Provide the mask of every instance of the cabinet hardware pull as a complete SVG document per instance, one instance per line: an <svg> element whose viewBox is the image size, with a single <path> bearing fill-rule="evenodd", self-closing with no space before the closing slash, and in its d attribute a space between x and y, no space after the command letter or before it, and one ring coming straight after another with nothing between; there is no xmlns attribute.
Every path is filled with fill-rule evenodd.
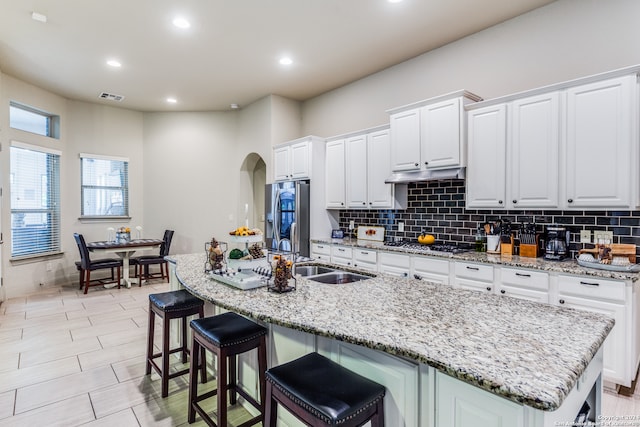
<svg viewBox="0 0 640 427"><path fill-rule="evenodd" d="M408 277L408 273L406 272L404 272L403 275L403 277Z"/></svg>
<svg viewBox="0 0 640 427"><path fill-rule="evenodd" d="M595 282L588 282L580 281L580 284L584 285L593 286L599 286L599 283Z"/></svg>
<svg viewBox="0 0 640 427"><path fill-rule="evenodd" d="M346 250L342 248L338 248L338 251L343 252Z"/></svg>
<svg viewBox="0 0 640 427"><path fill-rule="evenodd" d="M504 294L507 292L503 289L499 291L502 293L500 294Z"/></svg>
<svg viewBox="0 0 640 427"><path fill-rule="evenodd" d="M367 255L370 253L363 251L360 253L363 255Z"/></svg>
<svg viewBox="0 0 640 427"><path fill-rule="evenodd" d="M517 204L517 200L513 199L515 200L512 200L513 205L514 204Z"/></svg>
<svg viewBox="0 0 640 427"><path fill-rule="evenodd" d="M526 274L517 272L516 273L515 272L516 276L525 277L531 277L531 275L530 274Z"/></svg>
<svg viewBox="0 0 640 427"><path fill-rule="evenodd" d="M428 165L428 161L423 162L426 164L424 165Z"/></svg>
<svg viewBox="0 0 640 427"><path fill-rule="evenodd" d="M568 203L573 203L573 199L568 199Z"/></svg>
<svg viewBox="0 0 640 427"><path fill-rule="evenodd" d="M361 203L364 205L366 205L366 202Z"/></svg>
<svg viewBox="0 0 640 427"><path fill-rule="evenodd" d="M498 202L499 204L503 204L503 200L499 200Z"/></svg>
<svg viewBox="0 0 640 427"><path fill-rule="evenodd" d="M491 287L489 286L486 287L487 291L491 291Z"/></svg>
<svg viewBox="0 0 640 427"><path fill-rule="evenodd" d="M565 300L564 299L560 299L559 302L560 304L564 304L565 302Z"/></svg>
<svg viewBox="0 0 640 427"><path fill-rule="evenodd" d="M466 266L466 269L477 271L479 271L479 268L477 267Z"/></svg>
<svg viewBox="0 0 640 427"><path fill-rule="evenodd" d="M414 166L417 166L415 167L419 166L419 163L415 163Z"/></svg>

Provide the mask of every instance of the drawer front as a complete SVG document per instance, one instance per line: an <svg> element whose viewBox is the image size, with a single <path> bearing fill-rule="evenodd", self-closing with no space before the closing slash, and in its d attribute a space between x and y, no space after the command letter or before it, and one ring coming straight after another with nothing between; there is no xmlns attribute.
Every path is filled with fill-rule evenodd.
<svg viewBox="0 0 640 427"><path fill-rule="evenodd" d="M456 277L460 277L489 282L493 282L494 278L493 266L472 263L460 262L455 262L455 273Z"/></svg>
<svg viewBox="0 0 640 427"><path fill-rule="evenodd" d="M410 269L410 257L407 255L398 254L381 252L379 258L379 264L404 269L408 273Z"/></svg>
<svg viewBox="0 0 640 427"><path fill-rule="evenodd" d="M311 252L317 254L330 255L331 253L331 245L325 244L316 243L312 243L312 245Z"/></svg>
<svg viewBox="0 0 640 427"><path fill-rule="evenodd" d="M576 276L558 275L558 289L560 294L571 295L597 299L603 299L625 302L625 282L593 277L581 276Z"/></svg>
<svg viewBox="0 0 640 427"><path fill-rule="evenodd" d="M419 273L435 273L441 275L449 275L449 261L441 259L426 257L417 257L413 257L413 266L414 272Z"/></svg>
<svg viewBox="0 0 640 427"><path fill-rule="evenodd" d="M526 270L507 268L501 268L502 283L504 284L547 292L549 288L549 275L546 273Z"/></svg>
<svg viewBox="0 0 640 427"><path fill-rule="evenodd" d="M338 246L332 246L331 249L331 255L332 257L345 258L351 259L352 257L352 248L348 247Z"/></svg>
<svg viewBox="0 0 640 427"><path fill-rule="evenodd" d="M354 249L353 253L354 255L354 260L364 263L371 263L375 264L377 261L377 255L376 251L372 250L362 249Z"/></svg>

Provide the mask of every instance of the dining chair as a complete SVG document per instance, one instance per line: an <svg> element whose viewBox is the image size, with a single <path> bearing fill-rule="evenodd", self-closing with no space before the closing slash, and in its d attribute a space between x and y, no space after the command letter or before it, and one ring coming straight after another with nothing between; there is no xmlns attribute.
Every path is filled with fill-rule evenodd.
<svg viewBox="0 0 640 427"><path fill-rule="evenodd" d="M118 289L120 288L122 260L114 258L104 258L92 260L84 238L82 234L74 233L74 238L77 244L80 254L80 262L76 264L80 270L79 281L79 289L84 288L84 294L87 294L89 287L111 283L116 283L116 278L114 274L114 269L117 269L117 283ZM91 271L103 269L111 269L111 274L110 279L101 278L91 280Z"/></svg>
<svg viewBox="0 0 640 427"><path fill-rule="evenodd" d="M159 278L166 279L169 283L169 277L168 262L164 259L169 253L171 243L174 232L173 230L165 230L163 238L163 243L161 244L159 254L155 255L144 255L137 257L130 258L130 265L134 265L135 269L135 274L139 279L139 286L142 286L143 280L147 280L155 278ZM160 265L160 271L155 273L150 273L150 265Z"/></svg>

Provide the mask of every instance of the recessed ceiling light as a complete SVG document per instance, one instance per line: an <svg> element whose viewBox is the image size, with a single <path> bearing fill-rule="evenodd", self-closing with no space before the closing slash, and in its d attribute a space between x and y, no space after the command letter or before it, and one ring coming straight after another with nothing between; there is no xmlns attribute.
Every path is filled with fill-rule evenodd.
<svg viewBox="0 0 640 427"><path fill-rule="evenodd" d="M291 58L287 57L282 57L279 61L280 64L283 65L290 65L294 62L293 61Z"/></svg>
<svg viewBox="0 0 640 427"><path fill-rule="evenodd" d="M173 104L177 103L177 99L170 97L166 99L167 104L168 103L172 103Z"/></svg>
<svg viewBox="0 0 640 427"><path fill-rule="evenodd" d="M32 12L32 19L40 22L45 23L47 22L47 16L43 14L36 12Z"/></svg>
<svg viewBox="0 0 640 427"><path fill-rule="evenodd" d="M234 103L232 103L231 105L230 103L230 108L233 109L239 109L239 108L238 104Z"/></svg>
<svg viewBox="0 0 640 427"><path fill-rule="evenodd" d="M113 60L108 60L107 63L109 66L118 68L122 66L122 65L118 60L112 59Z"/></svg>
<svg viewBox="0 0 640 427"><path fill-rule="evenodd" d="M172 21L173 23L173 25L177 27L182 29L186 29L190 27L190 22L186 19L182 17L177 17Z"/></svg>
<svg viewBox="0 0 640 427"><path fill-rule="evenodd" d="M398 3L404 0L386 0L390 3Z"/></svg>

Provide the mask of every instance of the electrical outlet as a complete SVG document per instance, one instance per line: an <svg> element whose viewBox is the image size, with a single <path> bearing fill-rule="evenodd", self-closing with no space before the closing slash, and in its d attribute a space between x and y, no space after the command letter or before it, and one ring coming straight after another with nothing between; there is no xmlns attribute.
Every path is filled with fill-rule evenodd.
<svg viewBox="0 0 640 427"><path fill-rule="evenodd" d="M355 222L354 220L350 220L349 223L349 230L353 230L355 227Z"/></svg>
<svg viewBox="0 0 640 427"><path fill-rule="evenodd" d="M591 230L581 230L580 233L580 243L591 243Z"/></svg>
<svg viewBox="0 0 640 427"><path fill-rule="evenodd" d="M609 231L594 231L594 243L607 242L612 243L613 241L613 232Z"/></svg>
<svg viewBox="0 0 640 427"><path fill-rule="evenodd" d="M398 232L403 232L405 231L405 227L403 226L405 226L404 222L398 222Z"/></svg>

